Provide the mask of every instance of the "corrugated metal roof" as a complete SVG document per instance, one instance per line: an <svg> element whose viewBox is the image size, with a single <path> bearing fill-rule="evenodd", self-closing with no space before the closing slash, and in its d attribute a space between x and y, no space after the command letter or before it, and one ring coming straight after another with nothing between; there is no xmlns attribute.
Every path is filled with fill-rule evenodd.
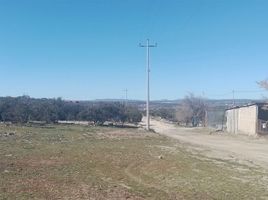
<svg viewBox="0 0 268 200"><path fill-rule="evenodd" d="M255 103L246 104L248 105L237 106L226 109L226 111L229 110L238 109L243 107L247 107L254 106L255 105L259 107L260 106L268 106L268 103L266 102L253 102Z"/></svg>

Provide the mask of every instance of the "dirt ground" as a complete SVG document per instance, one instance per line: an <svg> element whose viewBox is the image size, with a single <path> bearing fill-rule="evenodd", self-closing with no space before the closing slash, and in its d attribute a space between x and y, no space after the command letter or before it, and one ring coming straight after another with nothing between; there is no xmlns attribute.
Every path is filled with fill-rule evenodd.
<svg viewBox="0 0 268 200"><path fill-rule="evenodd" d="M151 200L204 199L268 199L268 170L247 161L251 166L232 161L238 158L242 162L242 158L226 149L222 150L205 144L206 138L210 138L211 142L221 139L223 144L231 140L236 140L250 141L247 137L237 138L215 135L209 135L206 130L179 129L171 125L153 122L154 128L162 134L167 133L180 140L174 139L151 132L147 132L142 129L70 125L50 125L40 126L12 125L8 126L0 125L0 199L42 199L70 199L78 200L82 199L99 200L105 199L114 200L140 200L147 199ZM262 139L253 139L261 143ZM190 143L194 139L196 144ZM224 157L233 160L222 159ZM203 141L202 146L199 141Z"/></svg>
<svg viewBox="0 0 268 200"><path fill-rule="evenodd" d="M152 129L161 134L178 140L183 143L185 143L189 150L196 150L208 156L221 159L233 160L237 162L250 165L254 165L261 166L267 169L268 167L268 137L255 137L243 135L232 135L225 132L217 132L211 133L211 130L202 128L188 128L180 127L174 124L169 123L164 121L156 120L151 120Z"/></svg>

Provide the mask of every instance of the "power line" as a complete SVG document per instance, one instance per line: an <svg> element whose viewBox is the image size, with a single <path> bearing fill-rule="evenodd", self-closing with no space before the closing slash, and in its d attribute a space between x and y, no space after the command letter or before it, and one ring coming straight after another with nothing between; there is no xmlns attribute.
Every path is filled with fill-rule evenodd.
<svg viewBox="0 0 268 200"><path fill-rule="evenodd" d="M267 90L232 90L232 91L220 94L207 94L207 96L214 97L222 97L227 96L231 97L232 94L232 98L235 99L235 94L239 94L248 93L248 94L253 93L259 93L268 92Z"/></svg>
<svg viewBox="0 0 268 200"><path fill-rule="evenodd" d="M139 47L146 48L147 56L145 57L147 57L146 61L147 65L147 76L146 80L147 84L147 94L146 111L146 119L147 117L146 122L147 122L146 124L146 128L149 132L150 128L150 116L149 109L150 93L150 48L157 47L157 43L153 44L155 45L150 45L150 43L149 39L147 39L147 43L145 45L139 44Z"/></svg>
<svg viewBox="0 0 268 200"><path fill-rule="evenodd" d="M235 90L236 93L256 93L267 92L267 90Z"/></svg>

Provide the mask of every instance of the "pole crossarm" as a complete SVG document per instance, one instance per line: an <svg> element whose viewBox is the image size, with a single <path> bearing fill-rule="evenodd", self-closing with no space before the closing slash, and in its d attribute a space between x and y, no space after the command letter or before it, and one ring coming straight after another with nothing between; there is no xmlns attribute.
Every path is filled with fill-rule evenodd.
<svg viewBox="0 0 268 200"><path fill-rule="evenodd" d="M148 45L142 45L140 42L139 47L157 47L157 43L153 44L155 45L150 45L146 46Z"/></svg>

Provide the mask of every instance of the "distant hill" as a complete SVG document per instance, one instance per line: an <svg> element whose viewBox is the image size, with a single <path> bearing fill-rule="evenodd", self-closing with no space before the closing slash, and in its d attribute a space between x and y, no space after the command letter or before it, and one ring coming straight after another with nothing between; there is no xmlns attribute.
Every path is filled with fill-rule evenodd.
<svg viewBox="0 0 268 200"><path fill-rule="evenodd" d="M151 109L162 108L176 108L182 100L183 99L169 100L166 99L162 100L154 100L150 101L150 105ZM207 100L209 108L210 107L216 107L227 108L233 106L233 99L209 99ZM255 102L262 102L263 100L242 99L235 99L235 105L237 106L249 104ZM135 105L142 109L145 109L146 101L140 100L128 100L127 99L127 103L131 105ZM126 101L125 99L96 99L98 100L88 101L89 102L120 102L125 103Z"/></svg>

